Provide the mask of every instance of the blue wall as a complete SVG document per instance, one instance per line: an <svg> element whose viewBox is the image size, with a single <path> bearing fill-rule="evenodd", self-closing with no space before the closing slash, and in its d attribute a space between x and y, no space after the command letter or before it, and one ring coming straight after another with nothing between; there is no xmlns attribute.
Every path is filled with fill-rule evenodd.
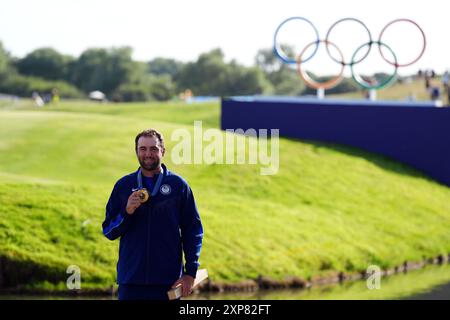
<svg viewBox="0 0 450 320"><path fill-rule="evenodd" d="M412 166L444 184L450 187L450 108L438 108L430 103L413 103L356 101L279 98L234 97L222 99L222 108L221 125L222 129L280 129L280 136L336 143L352 146L387 156Z"/></svg>

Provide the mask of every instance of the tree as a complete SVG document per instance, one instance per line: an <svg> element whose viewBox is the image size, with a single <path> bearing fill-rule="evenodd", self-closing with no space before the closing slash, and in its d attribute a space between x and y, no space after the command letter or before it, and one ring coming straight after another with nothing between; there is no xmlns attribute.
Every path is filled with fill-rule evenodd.
<svg viewBox="0 0 450 320"><path fill-rule="evenodd" d="M148 72L155 75L168 75L173 79L177 78L176 77L180 72L184 64L173 59L171 59L158 57L148 62Z"/></svg>
<svg viewBox="0 0 450 320"><path fill-rule="evenodd" d="M301 80L295 69L296 65L288 65L276 57L272 49L260 49L255 58L256 65L262 70L273 87L274 93L281 95L300 95L305 89L305 84ZM284 52L288 54L292 53L292 49L288 47L283 47Z"/></svg>
<svg viewBox="0 0 450 320"><path fill-rule="evenodd" d="M201 54L196 62L191 62L186 64L181 71L177 82L178 88L181 92L189 88L195 95L218 96L249 94L257 94L262 93L271 86L266 80L261 72L255 68L248 68L240 65L233 61L227 64L224 60L224 55L221 49L215 49L209 52Z"/></svg>
<svg viewBox="0 0 450 320"><path fill-rule="evenodd" d="M1 41L0 42L0 82L3 81L7 77L9 69L11 69L11 59L9 53L5 50Z"/></svg>
<svg viewBox="0 0 450 320"><path fill-rule="evenodd" d="M266 74L270 74L272 73L280 70L284 64L284 62L279 59L279 58L275 56L274 51L271 49L260 49L257 53L257 54L255 58L256 65L262 69Z"/></svg>
<svg viewBox="0 0 450 320"><path fill-rule="evenodd" d="M226 66L223 60L223 54L220 49L216 49L200 55L196 62L189 62L183 67L178 78L177 84L180 91L184 91L186 89L190 89L196 95L219 95L223 94L225 79Z"/></svg>
<svg viewBox="0 0 450 320"><path fill-rule="evenodd" d="M162 75L156 75L151 78L150 89L151 96L155 99L159 101L165 101L170 99L176 95L175 84L172 79L167 73Z"/></svg>
<svg viewBox="0 0 450 320"><path fill-rule="evenodd" d="M20 74L40 77L49 80L68 80L69 78L70 68L74 61L73 57L67 55L63 55L51 48L40 48L30 53L23 58L18 60L17 65L18 70Z"/></svg>
<svg viewBox="0 0 450 320"><path fill-rule="evenodd" d="M239 65L233 60L228 66L227 75L226 91L231 95L250 95L268 93L272 92L273 88L269 81L266 78L264 74L258 67L246 68Z"/></svg>
<svg viewBox="0 0 450 320"><path fill-rule="evenodd" d="M122 48L101 49L95 48L84 51L76 62L74 68L72 78L73 83L79 88L86 92L97 90L103 91L105 94L109 95L122 84L131 82L136 75L140 70L139 64L131 59L132 49L129 47L120 47Z"/></svg>
<svg viewBox="0 0 450 320"><path fill-rule="evenodd" d="M31 76L24 76L13 72L8 74L6 78L0 81L0 92L17 95L20 96L31 97L33 92L46 93L50 93L55 88L57 88L60 96L66 98L82 98L83 94L74 86L64 81L59 80L55 81L48 80Z"/></svg>

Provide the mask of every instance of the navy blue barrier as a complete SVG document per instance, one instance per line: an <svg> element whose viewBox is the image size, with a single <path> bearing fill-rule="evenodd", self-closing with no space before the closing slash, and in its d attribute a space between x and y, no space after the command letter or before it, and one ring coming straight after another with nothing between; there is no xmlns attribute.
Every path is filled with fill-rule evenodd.
<svg viewBox="0 0 450 320"><path fill-rule="evenodd" d="M323 99L268 97L232 97L222 99L222 105L221 126L222 130L231 129L280 129L280 136L348 145L384 155L409 165L427 174L436 180L450 187L450 108L437 108L433 103L421 102L396 102L355 100L355 101Z"/></svg>

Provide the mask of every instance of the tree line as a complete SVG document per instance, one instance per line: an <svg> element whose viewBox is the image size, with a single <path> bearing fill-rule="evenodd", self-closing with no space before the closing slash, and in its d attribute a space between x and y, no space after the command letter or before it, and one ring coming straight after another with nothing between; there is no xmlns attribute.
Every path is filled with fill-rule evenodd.
<svg viewBox="0 0 450 320"><path fill-rule="evenodd" d="M309 92L294 70L275 57L271 49L262 49L257 52L254 66L244 66L233 60L226 62L222 50L218 48L199 55L196 61L188 62L181 62L174 59L159 57L146 62L132 60L132 47L106 48L90 48L81 53L79 57L62 54L50 47L36 49L22 58L13 57L0 43L0 93L22 96L30 96L34 92L50 92L53 88L57 88L60 96L66 98L84 98L90 91L99 90L106 94L109 100L118 101L164 101L172 99L185 90L191 90L195 96L223 96L265 94L270 95L301 95ZM359 90L355 84L347 79L334 89L335 93Z"/></svg>

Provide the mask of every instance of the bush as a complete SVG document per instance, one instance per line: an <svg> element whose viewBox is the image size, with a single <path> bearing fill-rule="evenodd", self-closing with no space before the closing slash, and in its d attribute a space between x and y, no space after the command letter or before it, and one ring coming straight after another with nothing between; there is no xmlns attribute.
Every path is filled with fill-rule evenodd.
<svg viewBox="0 0 450 320"><path fill-rule="evenodd" d="M159 101L165 101L169 100L174 96L176 91L175 89L175 85L169 75L158 75L151 78L149 91L150 91L151 96L155 99Z"/></svg>
<svg viewBox="0 0 450 320"><path fill-rule="evenodd" d="M142 85L126 83L119 86L119 88L114 91L113 96L113 100L117 102L124 101L124 102L139 101L144 101L153 100L153 98L149 92L148 88Z"/></svg>
<svg viewBox="0 0 450 320"><path fill-rule="evenodd" d="M24 76L17 74L11 74L0 80L0 92L25 97L30 97L33 92L44 93L50 93L53 88L57 88L60 96L63 98L80 98L84 97L84 94L74 86L64 81L50 81L35 77L28 76Z"/></svg>
<svg viewBox="0 0 450 320"><path fill-rule="evenodd" d="M112 97L114 101L122 101L126 102L137 101L147 101L151 100L164 101L170 100L175 94L175 85L169 75L145 75L140 78L136 79L136 82L130 83L125 83L119 86L119 88L114 91Z"/></svg>
<svg viewBox="0 0 450 320"><path fill-rule="evenodd" d="M354 81L350 78L344 78L336 87L326 90L326 94L337 94L353 92L357 92L361 89L359 85ZM317 90L308 87L304 90L303 94L307 94L309 95L316 94ZM329 77L314 77L312 78L319 82L324 82L331 79L333 77L327 76Z"/></svg>

